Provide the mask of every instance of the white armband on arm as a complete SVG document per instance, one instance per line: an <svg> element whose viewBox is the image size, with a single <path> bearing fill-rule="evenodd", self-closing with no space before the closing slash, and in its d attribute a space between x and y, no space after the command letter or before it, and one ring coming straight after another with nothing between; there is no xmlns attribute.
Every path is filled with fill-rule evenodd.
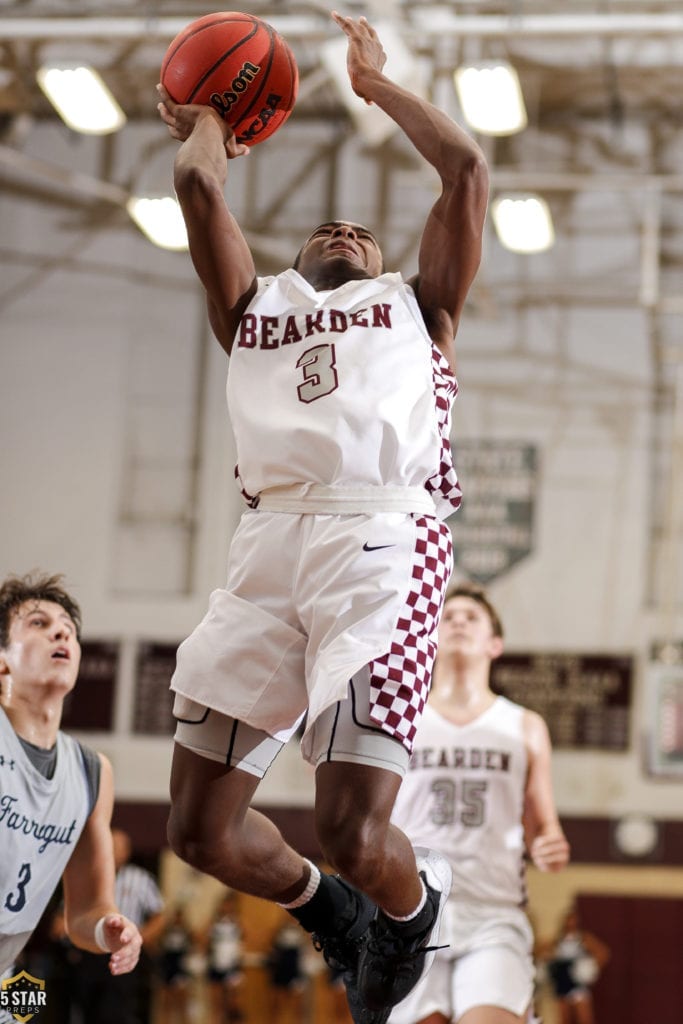
<svg viewBox="0 0 683 1024"><path fill-rule="evenodd" d="M111 951L106 942L105 937L105 917L103 916L98 921L95 926L94 933L94 938L96 943L103 952L111 952Z"/></svg>

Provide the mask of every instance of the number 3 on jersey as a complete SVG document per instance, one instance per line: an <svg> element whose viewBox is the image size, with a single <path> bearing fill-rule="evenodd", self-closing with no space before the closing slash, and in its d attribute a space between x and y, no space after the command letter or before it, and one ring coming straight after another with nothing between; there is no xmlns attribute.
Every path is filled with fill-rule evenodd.
<svg viewBox="0 0 683 1024"><path fill-rule="evenodd" d="M4 905L6 909L12 912L18 912L22 910L25 904L27 899L25 890L31 878L31 869L29 863L23 863L20 869L16 889L12 891L7 895Z"/></svg>
<svg viewBox="0 0 683 1024"><path fill-rule="evenodd" d="M300 400L305 403L309 403L334 391L338 386L334 345L328 344L321 344L308 349L301 355L296 364L303 372L304 382L298 385L297 389Z"/></svg>

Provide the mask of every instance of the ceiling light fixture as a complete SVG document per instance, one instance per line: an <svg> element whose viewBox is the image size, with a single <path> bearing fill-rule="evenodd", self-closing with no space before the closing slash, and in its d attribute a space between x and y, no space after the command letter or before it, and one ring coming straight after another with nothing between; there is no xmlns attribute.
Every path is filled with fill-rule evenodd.
<svg viewBox="0 0 683 1024"><path fill-rule="evenodd" d="M180 207L176 199L170 195L163 197L131 197L126 205L129 214L136 224L149 240L159 247L174 251L183 251L188 249L188 240L186 228Z"/></svg>
<svg viewBox="0 0 683 1024"><path fill-rule="evenodd" d="M40 67L36 75L39 85L66 124L75 131L87 134L108 134L119 130L126 122L125 115L98 73L93 68L83 65L69 65L62 63Z"/></svg>
<svg viewBox="0 0 683 1024"><path fill-rule="evenodd" d="M497 234L502 245L513 252L524 253L537 253L545 251L553 245L555 237L551 214L548 206L544 199L536 195L501 195L493 201L491 211Z"/></svg>
<svg viewBox="0 0 683 1024"><path fill-rule="evenodd" d="M487 61L461 66L454 71L454 81L463 116L470 127L483 134L496 135L515 134L527 126L527 116L518 74L507 61Z"/></svg>

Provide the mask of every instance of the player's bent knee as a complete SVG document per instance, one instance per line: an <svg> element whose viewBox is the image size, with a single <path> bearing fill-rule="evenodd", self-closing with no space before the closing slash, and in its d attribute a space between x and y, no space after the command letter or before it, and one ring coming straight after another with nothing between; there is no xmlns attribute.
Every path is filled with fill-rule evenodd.
<svg viewBox="0 0 683 1024"><path fill-rule="evenodd" d="M187 828L187 823L178 815L172 811L168 822L167 837L171 850L184 862L208 875L215 875L219 872L227 880L231 874L231 864L230 847L225 841L225 835L212 832L206 832L198 834Z"/></svg>
<svg viewBox="0 0 683 1024"><path fill-rule="evenodd" d="M320 767L317 772L316 823L318 838L326 858L347 878L362 888L382 873L391 811L401 780L400 776L392 772L352 764L328 764Z"/></svg>
<svg viewBox="0 0 683 1024"><path fill-rule="evenodd" d="M177 808L172 807L167 826L167 837L171 850L185 862L197 868L202 868L204 860L206 859L207 843L198 838L187 826L187 822Z"/></svg>
<svg viewBox="0 0 683 1024"><path fill-rule="evenodd" d="M225 864L225 825L221 823L219 829L204 817L195 813L189 815L184 813L182 804L172 804L167 826L167 838L172 851L185 862L198 869L210 874L213 862L220 860L220 864Z"/></svg>
<svg viewBox="0 0 683 1024"><path fill-rule="evenodd" d="M385 826L381 826L370 820L360 821L351 819L344 822L319 820L318 825L318 838L325 857L344 877L361 888L372 884L373 879L381 874L383 861Z"/></svg>

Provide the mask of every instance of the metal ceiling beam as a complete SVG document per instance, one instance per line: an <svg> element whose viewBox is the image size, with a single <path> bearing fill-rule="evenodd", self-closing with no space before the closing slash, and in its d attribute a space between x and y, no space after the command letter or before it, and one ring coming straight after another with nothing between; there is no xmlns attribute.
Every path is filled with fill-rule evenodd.
<svg viewBox="0 0 683 1024"><path fill-rule="evenodd" d="M672 193L683 192L683 174L661 175L618 175L595 173L552 172L498 168L491 168L491 187L496 190L527 190L575 192L596 191L652 193ZM121 187L31 156L9 146L0 144L0 169L5 168L23 177L27 175L61 186L85 199L90 198L124 206L131 193ZM418 173L401 176L427 180L427 174Z"/></svg>
<svg viewBox="0 0 683 1024"><path fill-rule="evenodd" d="M431 8L413 8L405 28L417 30L421 38L441 39L445 36L456 38L475 37L479 38L562 37L670 36L683 34L683 13L619 14L586 14L509 16L489 15L459 16L444 6ZM0 41L87 39L115 39L170 40L192 20L188 17L126 18L87 16L82 18L36 17L0 18ZM269 23L288 39L323 39L332 36L332 25L323 17L274 14L268 17Z"/></svg>
<svg viewBox="0 0 683 1024"><path fill-rule="evenodd" d="M70 170L53 163L33 157L4 145L0 145L0 181L5 171L24 182L30 179L47 188L57 188L81 203L91 200L102 202L125 209L131 195L130 191L118 185L75 171ZM281 262L287 262L292 257L292 246L280 238L258 231L244 231L248 242L254 249L267 254Z"/></svg>
<svg viewBox="0 0 683 1024"><path fill-rule="evenodd" d="M411 13L411 22L421 33L439 38L448 35L458 38L473 36L483 38L503 37L509 39L513 37L588 36L594 37L671 35L683 33L683 14L675 13L631 14L608 13L602 14L487 15L461 16L445 6L436 5L428 8L416 7Z"/></svg>
<svg viewBox="0 0 683 1024"><path fill-rule="evenodd" d="M641 281L639 298L642 305L654 307L660 300L661 239L662 223L662 192L658 189L648 189L644 194L644 204L641 234Z"/></svg>
<svg viewBox="0 0 683 1024"><path fill-rule="evenodd" d="M56 164L33 157L5 145L0 145L0 171L4 168L19 175L24 179L28 176L43 183L62 188L83 200L90 199L101 201L124 207L130 195L128 191L117 185L91 177L82 173L61 167Z"/></svg>
<svg viewBox="0 0 683 1024"><path fill-rule="evenodd" d="M562 172L509 169L502 167L493 167L490 172L491 186L496 189L580 192L590 191L633 192L657 191L674 193L683 192L683 174L613 174L597 172Z"/></svg>

